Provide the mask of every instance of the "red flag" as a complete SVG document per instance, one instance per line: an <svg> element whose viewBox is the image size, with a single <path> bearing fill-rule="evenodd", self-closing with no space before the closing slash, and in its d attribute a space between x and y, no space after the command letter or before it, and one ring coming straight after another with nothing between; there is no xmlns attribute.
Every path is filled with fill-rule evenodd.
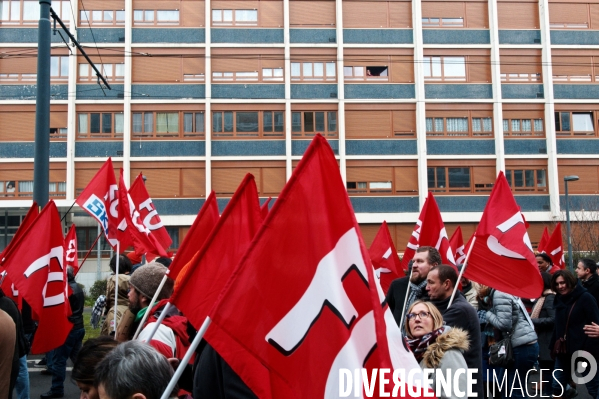
<svg viewBox="0 0 599 399"><path fill-rule="evenodd" d="M404 271L408 271L409 262L412 260L419 246L419 239L424 218L426 214L427 210L428 201L425 202L408 243L401 261L401 266Z"/></svg>
<svg viewBox="0 0 599 399"><path fill-rule="evenodd" d="M427 200L428 205L425 212L418 242L419 246L431 246L437 249L441 256L443 264L446 264L455 267L455 261L452 250L449 243L449 239L438 207L433 195L430 191Z"/></svg>
<svg viewBox="0 0 599 399"><path fill-rule="evenodd" d="M406 373L420 370L413 356L404 350L398 328L387 308L380 306L384 296L376 282L368 253L360 236L358 226L333 153L325 139L318 134L313 140L228 283L210 317L220 329L220 336L225 334L242 346L268 368L273 398L319 398L340 397L340 369L404 368ZM387 340L387 334L394 331L394 340ZM391 357L388 345L395 345ZM389 317L391 329L385 328Z"/></svg>
<svg viewBox="0 0 599 399"><path fill-rule="evenodd" d="M467 267L464 276L476 282L516 296L528 298L537 298L542 294L543 284L523 218L503 172L500 172L487 203L481 220L475 234L475 239L471 246Z"/></svg>
<svg viewBox="0 0 599 399"><path fill-rule="evenodd" d="M102 227L106 237L111 246L115 248L117 244L117 229L119 222L118 209L118 188L114 174L111 158L109 158L89 183L77 199L76 203L98 221Z"/></svg>
<svg viewBox="0 0 599 399"><path fill-rule="evenodd" d="M119 199L118 216L120 221L117 232L120 243L121 251L124 251L129 245L133 245L137 253L154 253L164 257L168 257L168 255L147 227L143 223L137 210L127 190L123 177L123 169L121 169L120 174L118 194Z"/></svg>
<svg viewBox="0 0 599 399"><path fill-rule="evenodd" d="M38 204L34 201L32 205L23 219L12 239L8 244L6 248L0 253L0 265L4 265L3 264L11 251L13 246L19 241L27 229L28 229L39 214L39 208Z"/></svg>
<svg viewBox="0 0 599 399"><path fill-rule="evenodd" d="M69 266L73 267L74 275L78 273L79 269L77 241L76 228L75 224L72 224L65 238L65 267Z"/></svg>
<svg viewBox="0 0 599 399"><path fill-rule="evenodd" d="M45 353L63 344L72 327L72 323L66 318L71 314L67 294L67 286L66 269L64 265L64 243L60 218L54 202L50 201L44 208L20 241L15 246L11 255L5 263L5 267L21 297L25 299L39 318L38 328L33 342L32 349L33 354Z"/></svg>
<svg viewBox="0 0 599 399"><path fill-rule="evenodd" d="M462 227L458 226L451 238L449 242L457 264L463 264L466 257L465 253L464 248L463 238L461 228Z"/></svg>
<svg viewBox="0 0 599 399"><path fill-rule="evenodd" d="M131 186L129 190L129 194L139 213L144 226L148 229L165 250L171 246L172 240L162 222L145 186L141 172Z"/></svg>
<svg viewBox="0 0 599 399"><path fill-rule="evenodd" d="M542 236L538 244L537 251L538 252L545 252L546 248L546 245L550 238L547 226L545 226L543 231Z"/></svg>
<svg viewBox="0 0 599 399"><path fill-rule="evenodd" d="M214 191L212 191L201 208L178 250L168 271L168 276L175 280L181 270L192 258L196 252L200 249L218 221L219 219L219 211Z"/></svg>
<svg viewBox="0 0 599 399"><path fill-rule="evenodd" d="M390 285L393 280L403 276L405 274L400 275L401 266L400 261L389 231L386 221L384 221L381 226L370 247L369 253L375 273L380 280L381 286L385 294L386 294Z"/></svg>
<svg viewBox="0 0 599 399"><path fill-rule="evenodd" d="M261 214L263 219L265 219L268 214L269 210L269 202L271 201L272 197L268 197L268 198L265 202L261 207Z"/></svg>
<svg viewBox="0 0 599 399"><path fill-rule="evenodd" d="M0 290L2 290L5 296L12 299L16 303L19 310L23 309L22 308L22 299L19 295L19 293L14 284L10 278L5 270L0 271Z"/></svg>
<svg viewBox="0 0 599 399"><path fill-rule="evenodd" d="M551 236L547 242L545 248L545 252L551 257L555 270L552 268L551 272L555 272L558 269L565 269L565 264L563 246L561 227L561 225L559 222L556 227Z"/></svg>

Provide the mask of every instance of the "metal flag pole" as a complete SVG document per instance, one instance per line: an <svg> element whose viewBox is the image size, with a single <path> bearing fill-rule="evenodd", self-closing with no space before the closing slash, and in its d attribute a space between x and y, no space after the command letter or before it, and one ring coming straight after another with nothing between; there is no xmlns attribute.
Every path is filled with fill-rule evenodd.
<svg viewBox="0 0 599 399"><path fill-rule="evenodd" d="M468 253L461 270L457 280L448 305L448 309L450 307L452 303L459 285L459 281L460 281L466 269L470 255L472 251L472 249L476 240L476 236L474 236L471 243Z"/></svg>
<svg viewBox="0 0 599 399"><path fill-rule="evenodd" d="M165 283L167 278L168 278L166 274L165 274L150 303L132 339L136 340L140 333L148 317L150 312L156 301L158 296L160 293Z"/></svg>

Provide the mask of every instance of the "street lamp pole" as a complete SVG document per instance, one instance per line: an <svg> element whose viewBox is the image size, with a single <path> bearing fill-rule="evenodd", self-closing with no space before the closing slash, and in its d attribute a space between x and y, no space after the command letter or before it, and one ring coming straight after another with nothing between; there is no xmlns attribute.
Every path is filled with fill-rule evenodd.
<svg viewBox="0 0 599 399"><path fill-rule="evenodd" d="M573 261L571 237L570 216L569 209L568 186L568 181L575 181L579 180L579 176L573 175L564 177L565 187L565 192L566 214L567 229L568 249L568 257L569 269L573 272Z"/></svg>

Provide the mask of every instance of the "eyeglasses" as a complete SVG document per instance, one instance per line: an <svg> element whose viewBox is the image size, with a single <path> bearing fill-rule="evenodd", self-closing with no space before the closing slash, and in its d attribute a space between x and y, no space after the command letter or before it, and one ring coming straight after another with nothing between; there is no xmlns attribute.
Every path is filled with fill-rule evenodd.
<svg viewBox="0 0 599 399"><path fill-rule="evenodd" d="M422 320L423 319L431 315L431 313L429 312L421 311L423 312L415 313L410 313L406 315L407 319L410 320L415 319L418 315L418 318Z"/></svg>

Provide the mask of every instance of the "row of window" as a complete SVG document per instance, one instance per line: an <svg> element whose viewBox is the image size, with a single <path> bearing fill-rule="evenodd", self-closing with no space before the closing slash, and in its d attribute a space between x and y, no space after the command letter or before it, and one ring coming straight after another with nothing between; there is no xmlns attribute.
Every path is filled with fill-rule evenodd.
<svg viewBox="0 0 599 399"><path fill-rule="evenodd" d="M494 184L493 181L475 179L476 167L427 167L428 186L429 190L435 193L475 193L490 192ZM530 169L506 169L505 176L513 192L547 192L546 169L541 169L532 168Z"/></svg>
<svg viewBox="0 0 599 399"><path fill-rule="evenodd" d="M0 197L11 199L16 199L13 197L32 197L33 193L33 180L11 180L9 181L0 181ZM49 182L49 197L66 197L66 182Z"/></svg>

